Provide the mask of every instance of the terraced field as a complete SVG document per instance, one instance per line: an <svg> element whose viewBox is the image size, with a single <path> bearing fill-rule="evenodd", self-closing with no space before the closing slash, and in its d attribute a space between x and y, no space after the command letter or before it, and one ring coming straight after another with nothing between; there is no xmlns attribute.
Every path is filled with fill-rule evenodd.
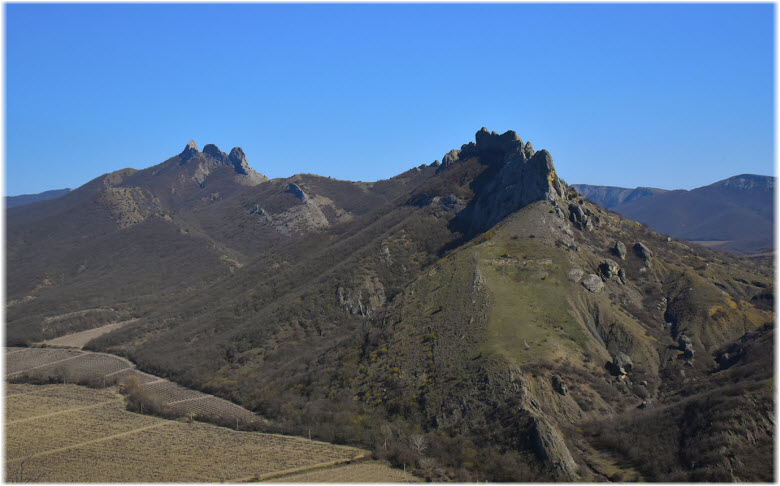
<svg viewBox="0 0 780 486"><path fill-rule="evenodd" d="M319 469L301 473L271 478L267 481L279 483L378 483L401 482L418 482L422 480L401 470L392 468L385 464L374 462L367 463L349 464Z"/></svg>
<svg viewBox="0 0 780 486"><path fill-rule="evenodd" d="M183 417L191 417L197 420L216 420L232 422L249 423L262 419L251 412L229 401L180 386L165 379L137 370L132 362L114 355L70 349L50 348L6 348L6 379L10 380L31 378L41 381L64 383L90 383L97 386L109 386L120 383L131 377L137 378L144 386L165 408Z"/></svg>
<svg viewBox="0 0 780 486"><path fill-rule="evenodd" d="M362 450L292 437L238 431L201 423L187 423L134 414L125 410L122 399L115 388L91 389L73 385L41 385L9 384L6 388L6 480L13 481L59 482L188 482L251 480L347 462L365 454ZM394 476L386 475L377 480L390 481ZM345 469L344 473L354 475L355 471ZM322 474L329 470L317 470Z"/></svg>

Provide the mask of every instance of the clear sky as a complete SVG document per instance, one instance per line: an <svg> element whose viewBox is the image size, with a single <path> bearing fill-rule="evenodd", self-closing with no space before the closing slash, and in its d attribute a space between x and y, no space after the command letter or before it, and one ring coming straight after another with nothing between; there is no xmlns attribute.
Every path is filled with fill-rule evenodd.
<svg viewBox="0 0 780 486"><path fill-rule="evenodd" d="M6 4L6 193L12 195L80 185L104 173L127 167L146 168L180 152L191 138L200 146L215 142L224 152L241 145L252 167L272 178L304 172L361 181L384 179L437 158L471 140L482 125L500 132L512 129L539 149L549 149L561 178L570 183L693 189L739 173L774 174L774 5L583 4L415 5L289 5L257 4L221 5L90 4L76 5Z"/></svg>

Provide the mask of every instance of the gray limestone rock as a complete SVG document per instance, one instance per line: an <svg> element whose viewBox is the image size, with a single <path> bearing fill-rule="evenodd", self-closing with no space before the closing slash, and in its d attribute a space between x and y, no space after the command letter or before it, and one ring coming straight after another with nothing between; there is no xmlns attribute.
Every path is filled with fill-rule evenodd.
<svg viewBox="0 0 780 486"><path fill-rule="evenodd" d="M304 203L308 202L308 197L302 189L298 185L294 183L290 183L285 191L286 193L290 193L296 197Z"/></svg>
<svg viewBox="0 0 780 486"><path fill-rule="evenodd" d="M568 272L567 276L569 280L575 283L579 282L582 277L584 273L582 270L577 268L573 268Z"/></svg>
<svg viewBox="0 0 780 486"><path fill-rule="evenodd" d="M593 274L589 274L582 280L582 284L585 288L591 292L596 293L601 292L604 287L604 283L601 278L597 275Z"/></svg>
<svg viewBox="0 0 780 486"><path fill-rule="evenodd" d="M519 136L511 130L499 135L496 131L490 132L484 127L475 134L476 147L480 153L493 152L509 152L517 143L522 149L523 143Z"/></svg>
<svg viewBox="0 0 780 486"><path fill-rule="evenodd" d="M193 140L190 140L183 150L179 156L182 162L183 163L190 159L199 154L199 151L197 146Z"/></svg>
<svg viewBox="0 0 780 486"><path fill-rule="evenodd" d="M690 338L690 337L685 334L681 334L678 339L678 344L681 350L685 351L684 350L692 348L693 344L691 339Z"/></svg>
<svg viewBox="0 0 780 486"><path fill-rule="evenodd" d="M459 159L460 150L454 149L445 154L442 159L441 168L443 169L448 167Z"/></svg>
<svg viewBox="0 0 780 486"><path fill-rule="evenodd" d="M606 278L604 279L610 279L618 275L620 270L620 266L614 261L610 259L606 259L600 264L599 269L600 273Z"/></svg>
<svg viewBox="0 0 780 486"><path fill-rule="evenodd" d="M635 242L634 249L639 256L646 262L650 262L653 256L652 252L647 246L640 242Z"/></svg>
<svg viewBox="0 0 780 486"><path fill-rule="evenodd" d="M625 260L627 252L627 251L626 247L624 243L620 241L616 241L615 245L613 248L613 253L620 258L624 260Z"/></svg>
<svg viewBox="0 0 780 486"><path fill-rule="evenodd" d="M588 231L592 229L593 225L587 209L578 204L570 204L569 207L570 215L570 219L573 224L579 229Z"/></svg>
<svg viewBox="0 0 780 486"><path fill-rule="evenodd" d="M554 390L558 393L564 396L568 395L568 390L565 384L562 380L559 375L554 375L552 378L552 385Z"/></svg>
<svg viewBox="0 0 780 486"><path fill-rule="evenodd" d="M619 376L624 375L628 373L632 370L633 366L633 362L629 356L622 352L617 352L613 357L612 365L613 367L613 372Z"/></svg>
<svg viewBox="0 0 780 486"><path fill-rule="evenodd" d="M543 417L532 414L530 430L534 439L534 450L542 461L552 466L558 479L569 480L574 479L577 471L577 465L568 449L561 433L548 421Z"/></svg>
<svg viewBox="0 0 780 486"><path fill-rule="evenodd" d="M239 147L234 147L231 151L228 157L229 162L233 165L237 173L243 174L247 174L250 169L245 155L243 150Z"/></svg>
<svg viewBox="0 0 780 486"><path fill-rule="evenodd" d="M535 153L532 145L530 141L528 141L524 147L524 152L527 158L529 158L533 157L534 153Z"/></svg>
<svg viewBox="0 0 780 486"><path fill-rule="evenodd" d="M209 156L219 162L224 162L227 157L227 155L219 149L216 145L212 144L208 144L204 146L202 153Z"/></svg>

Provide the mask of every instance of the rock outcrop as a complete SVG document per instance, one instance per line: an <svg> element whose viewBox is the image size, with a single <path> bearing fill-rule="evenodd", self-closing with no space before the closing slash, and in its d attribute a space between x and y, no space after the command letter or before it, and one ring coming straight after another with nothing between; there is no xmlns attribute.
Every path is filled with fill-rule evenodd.
<svg viewBox="0 0 780 486"><path fill-rule="evenodd" d="M651 262L653 255L652 251L645 245L641 242L635 242L634 249L639 256L647 263Z"/></svg>
<svg viewBox="0 0 780 486"><path fill-rule="evenodd" d="M532 415L530 431L534 440L534 449L541 460L545 463L551 465L558 479L565 480L571 480L575 478L577 470L577 465L566 445L562 435L548 420L541 416L536 415Z"/></svg>
<svg viewBox="0 0 780 486"><path fill-rule="evenodd" d="M294 183L290 183L287 187L285 191L286 193L290 193L304 203L308 203L309 199L305 192L298 185Z"/></svg>
<svg viewBox="0 0 780 486"><path fill-rule="evenodd" d="M568 389L567 387L559 375L555 374L552 378L552 385L554 390L558 393L564 396L568 395Z"/></svg>
<svg viewBox="0 0 780 486"><path fill-rule="evenodd" d="M249 166L245 155L243 150L239 147L234 147L228 156L228 161L232 164L238 174L248 174L252 170Z"/></svg>
<svg viewBox="0 0 780 486"><path fill-rule="evenodd" d="M620 266L614 261L610 259L605 259L600 265L599 269L601 273L605 279L610 279L617 276L620 270Z"/></svg>
<svg viewBox="0 0 780 486"><path fill-rule="evenodd" d="M618 240L613 248L613 253L620 258L620 259L625 260L627 254L627 250L625 244L622 242Z"/></svg>
<svg viewBox="0 0 780 486"><path fill-rule="evenodd" d="M578 204L569 204L570 220L578 229L588 231L593 230L593 224L591 220L589 210Z"/></svg>
<svg viewBox="0 0 780 486"><path fill-rule="evenodd" d="M475 185L475 196L462 215L463 219L468 219L468 227L466 233L472 234L486 230L508 215L533 202L545 200L550 201L558 201L563 195L565 190L564 185L556 175L551 155L545 150L537 151L531 158L527 157L523 142L513 130L500 135L495 132L489 132L483 128L476 135L476 144L464 145L460 151L450 151L446 156L441 170L452 163L456 154L462 159L465 151L471 158L471 152L479 156L483 163L492 165L495 175L488 180Z"/></svg>
<svg viewBox="0 0 780 486"><path fill-rule="evenodd" d="M227 156L226 154L219 149L216 145L212 144L206 144L203 149L203 154L211 157L219 162L224 162Z"/></svg>
<svg viewBox="0 0 780 486"><path fill-rule="evenodd" d="M184 149L179 155L182 164L196 156L200 153L197 146L193 140L190 140L187 144Z"/></svg>
<svg viewBox="0 0 780 486"><path fill-rule="evenodd" d="M215 168L223 166L232 167L239 177L235 180L243 185L256 185L269 179L267 177L253 170L249 165L243 150L239 147L234 147L229 154L224 153L214 144L206 144L200 153L194 141L190 141L179 156L182 164L194 164L196 168L194 174L195 180L201 187L205 187L205 181Z"/></svg>
<svg viewBox="0 0 780 486"><path fill-rule="evenodd" d="M633 367L633 362L629 356L622 352L617 352L613 358L612 363L613 373L618 376L625 375L631 371Z"/></svg>
<svg viewBox="0 0 780 486"><path fill-rule="evenodd" d="M604 283L602 279L597 275L593 274L589 274L581 282L584 287L588 290L593 293L597 293L602 291L604 287Z"/></svg>

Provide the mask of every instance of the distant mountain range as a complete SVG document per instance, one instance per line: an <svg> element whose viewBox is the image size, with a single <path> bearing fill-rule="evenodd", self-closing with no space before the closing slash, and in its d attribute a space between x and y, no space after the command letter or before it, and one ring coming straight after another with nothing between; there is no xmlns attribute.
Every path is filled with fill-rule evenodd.
<svg viewBox="0 0 780 486"><path fill-rule="evenodd" d="M702 187L691 190L666 190L647 187L627 188L578 184L571 185L584 196L599 205L630 219L643 223L655 231L711 247L750 254L763 252L773 248L774 221L774 198L775 178L770 176L742 174Z"/></svg>
<svg viewBox="0 0 780 486"><path fill-rule="evenodd" d="M15 196L6 196L6 208L10 208L24 205L40 201L43 201L53 199L69 193L72 189L67 188L61 189L51 190L36 194L27 194Z"/></svg>

